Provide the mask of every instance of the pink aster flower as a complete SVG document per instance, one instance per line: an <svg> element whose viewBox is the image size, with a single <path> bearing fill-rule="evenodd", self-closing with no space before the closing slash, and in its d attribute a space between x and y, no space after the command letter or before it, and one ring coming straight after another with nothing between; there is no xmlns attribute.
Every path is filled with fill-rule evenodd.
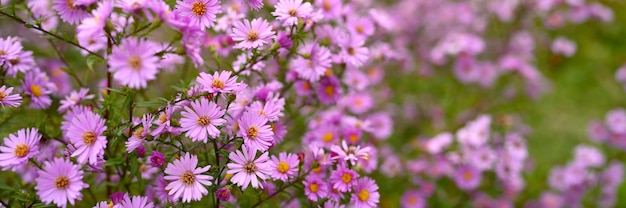
<svg viewBox="0 0 626 208"><path fill-rule="evenodd" d="M270 42L273 37L274 37L275 33L272 29L267 21L261 18L256 18L251 21L244 19L245 20L235 22L234 26L230 34L233 40L239 42L233 48L249 49L262 47Z"/></svg>
<svg viewBox="0 0 626 208"><path fill-rule="evenodd" d="M331 69L331 54L329 50L325 47L319 46L317 43L311 42L305 44L297 51L302 55L294 59L291 65L293 70L298 73L298 76L309 81L314 82L318 81L325 73L329 69Z"/></svg>
<svg viewBox="0 0 626 208"><path fill-rule="evenodd" d="M297 25L299 18L303 19L308 17L313 13L313 8L309 2L303 2L303 0L280 0L276 6L276 10L271 14L276 16L279 21L283 22L284 25L287 26Z"/></svg>
<svg viewBox="0 0 626 208"><path fill-rule="evenodd" d="M219 106L205 98L195 101L190 104L192 108L185 106L185 110L180 114L184 117L180 119L181 131L186 131L185 136L190 137L194 141L202 141L206 143L209 136L213 138L219 136L220 132L217 127L226 123L226 120L222 118L225 114L225 110L221 110Z"/></svg>
<svg viewBox="0 0 626 208"><path fill-rule="evenodd" d="M576 51L577 46L576 43L566 38L562 37L559 37L553 41L551 47L552 52L556 54L560 54L567 57L571 57Z"/></svg>
<svg viewBox="0 0 626 208"><path fill-rule="evenodd" d="M407 208L422 208L426 207L425 202L426 204L423 194L416 190L411 190L405 192L402 197L401 200L402 207Z"/></svg>
<svg viewBox="0 0 626 208"><path fill-rule="evenodd" d="M19 166L28 162L29 159L33 157L39 153L39 142L42 136L39 134L37 129L33 128L29 129L23 129L19 130L16 134L10 134L8 138L4 138L4 146L0 146L0 166L3 170L7 170L11 168L15 170L16 166Z"/></svg>
<svg viewBox="0 0 626 208"><path fill-rule="evenodd" d="M130 153L139 147L142 146L145 138L150 132L150 128L153 120L153 116L149 114L145 114L141 120L141 126L137 127L133 132L132 135L125 144L126 144L126 149L128 153Z"/></svg>
<svg viewBox="0 0 626 208"><path fill-rule="evenodd" d="M199 201L202 197L208 193L208 192L204 185L209 186L213 184L209 181L214 177L207 175L201 175L210 169L210 164L203 168L197 167L198 163L197 156L187 153L182 157L174 161L168 165L164 172L167 174L164 178L171 182L167 185L166 189L170 190L169 194L174 196L174 198L179 199L182 197L183 202Z"/></svg>
<svg viewBox="0 0 626 208"><path fill-rule="evenodd" d="M345 37L342 42L341 47L341 51L338 57L338 62L345 63L351 67L359 67L365 64L369 59L369 54L370 52L368 48L363 46L366 40L362 37L356 36L350 37Z"/></svg>
<svg viewBox="0 0 626 208"><path fill-rule="evenodd" d="M337 155L330 158L334 160L340 159L341 160L348 161L353 165L355 165L358 160L361 159L369 159L369 153L371 148L369 147L365 147L361 149L361 147L359 146L348 146L345 140L342 140L342 145L340 148L338 145L334 145L330 148L332 152L336 154Z"/></svg>
<svg viewBox="0 0 626 208"><path fill-rule="evenodd" d="M74 205L75 201L83 199L80 191L84 188L90 187L89 185L83 182L83 172L80 168L80 166L61 158L55 158L51 161L46 161L42 170L38 170L39 177L36 180L37 184L35 188L40 199L47 204L53 203L57 206L62 207L66 207L69 200L69 204Z"/></svg>
<svg viewBox="0 0 626 208"><path fill-rule="evenodd" d="M481 174L479 170L471 166L465 165L460 167L456 170L456 174L454 175L454 179L457 185L460 189L467 190L471 190L476 188L480 185L481 179Z"/></svg>
<svg viewBox="0 0 626 208"><path fill-rule="evenodd" d="M165 188L168 186L168 181L164 179L164 178L163 174L159 174L155 179L155 181L151 190L155 193L155 198L159 199L162 202L166 203L168 202L173 203L177 203L179 200L172 195L169 195L169 190Z"/></svg>
<svg viewBox="0 0 626 208"><path fill-rule="evenodd" d="M127 194L126 194L123 199L119 204L115 205L115 208L154 208L154 206L153 202L147 202L149 201L147 197L139 196L132 196L132 197Z"/></svg>
<svg viewBox="0 0 626 208"><path fill-rule="evenodd" d="M26 95L30 95L31 101L30 106L34 108L40 109L44 109L50 106L52 102L49 96L54 89L47 80L48 80L47 76L44 73L37 70L27 72L23 81L22 80L22 85Z"/></svg>
<svg viewBox="0 0 626 208"><path fill-rule="evenodd" d="M232 162L227 164L229 170L226 172L233 175L230 179L230 181L242 187L244 190L250 185L254 188L263 188L262 182L269 178L270 169L267 163L269 159L268 154L270 153L265 152L256 159L256 153L257 151L244 145L241 150L237 150L229 154L229 158Z"/></svg>
<svg viewBox="0 0 626 208"><path fill-rule="evenodd" d="M366 17L357 17L352 15L348 17L347 24L346 22L349 31L352 35L364 37L371 36L374 32L374 25L371 19Z"/></svg>
<svg viewBox="0 0 626 208"><path fill-rule="evenodd" d="M77 4L73 1L63 0L52 0L53 5L52 8L58 12L60 17L63 21L73 25L75 25L85 18L89 17L89 13L86 6Z"/></svg>
<svg viewBox="0 0 626 208"><path fill-rule="evenodd" d="M233 72L227 71L223 71L219 72L217 71L212 75L202 72L199 75L196 79L196 82L201 85L202 89L203 90L209 93L233 93L240 89L241 83L237 83L237 76L231 76Z"/></svg>
<svg viewBox="0 0 626 208"><path fill-rule="evenodd" d="M329 187L322 179L317 176L313 174L311 174L307 176L303 182L304 186L304 192L308 199L313 201L317 201L327 197L328 193L328 187Z"/></svg>
<svg viewBox="0 0 626 208"><path fill-rule="evenodd" d="M11 94L14 88L12 87L8 87L4 85L0 86L0 106L4 107L5 106L13 107L17 107L21 105L22 101L22 97L18 94Z"/></svg>
<svg viewBox="0 0 626 208"><path fill-rule="evenodd" d="M136 88L137 89L146 87L148 81L155 79L158 72L158 66L159 58L155 54L155 44L148 40L133 38L129 38L121 40L121 45L114 47L108 62L110 66L109 71L114 72L114 79L122 84L132 88Z"/></svg>
<svg viewBox="0 0 626 208"><path fill-rule="evenodd" d="M263 1L264 0L248 0L248 3L250 7L254 10L256 10L260 9L264 6Z"/></svg>
<svg viewBox="0 0 626 208"><path fill-rule="evenodd" d="M355 208L372 208L377 207L380 198L380 194L378 192L379 188L375 182L375 181L367 177L364 177L357 180L353 188L354 192L351 198L351 204L353 204Z"/></svg>
<svg viewBox="0 0 626 208"><path fill-rule="evenodd" d="M319 99L321 103L328 105L335 103L340 98L341 94L341 86L339 81L336 77L332 76L326 76L321 79L319 83L316 87L315 89L317 96Z"/></svg>
<svg viewBox="0 0 626 208"><path fill-rule="evenodd" d="M89 89L85 88L81 88L80 91L72 91L69 96L68 94L63 101L62 99L61 104L61 105L58 110L60 112L64 112L68 110L70 108L79 104L82 100L87 99L93 99L94 95L92 94L88 95Z"/></svg>
<svg viewBox="0 0 626 208"><path fill-rule="evenodd" d="M107 128L105 125L105 120L100 117L101 116L90 111L86 111L73 117L67 131L66 136L77 149L70 155L73 157L78 157L77 161L82 164L89 162L89 164L97 164L97 158L103 155L107 142L106 136L102 135Z"/></svg>
<svg viewBox="0 0 626 208"><path fill-rule="evenodd" d="M296 176L298 168L299 160L297 155L283 152L281 152L278 157L274 156L268 162L270 170L270 174L273 178L277 180L281 180L285 182L291 177Z"/></svg>
<svg viewBox="0 0 626 208"><path fill-rule="evenodd" d="M174 110L178 108L178 107L173 106L170 104L167 105L163 111L159 115L159 116L154 122L155 125L159 126L150 133L153 137L157 137L162 134L165 133L171 133L178 134L178 128L173 126L171 126L171 117L174 112Z"/></svg>
<svg viewBox="0 0 626 208"><path fill-rule="evenodd" d="M343 9L342 2L341 0L315 0L315 5L320 8L325 19L332 19L340 17Z"/></svg>
<svg viewBox="0 0 626 208"><path fill-rule="evenodd" d="M348 168L343 165L337 166L337 170L333 171L330 176L329 181L332 185L332 188L337 190L341 192L345 192L349 191L352 187L356 180L359 176L355 171Z"/></svg>
<svg viewBox="0 0 626 208"><path fill-rule="evenodd" d="M179 0L174 11L178 13L182 17L189 18L189 22L190 26L194 27L202 31L205 31L207 27L212 27L217 17L215 16L221 12L221 8L219 0Z"/></svg>
<svg viewBox="0 0 626 208"><path fill-rule="evenodd" d="M238 123L239 123L239 135L244 138L244 145L255 151L257 150L262 151L267 151L272 144L273 146L273 132L268 124L268 120L264 117L255 112L246 111L240 119Z"/></svg>

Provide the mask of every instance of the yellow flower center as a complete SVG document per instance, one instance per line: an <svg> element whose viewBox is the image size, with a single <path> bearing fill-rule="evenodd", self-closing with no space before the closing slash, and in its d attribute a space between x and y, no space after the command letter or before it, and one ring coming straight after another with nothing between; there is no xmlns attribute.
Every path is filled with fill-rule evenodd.
<svg viewBox="0 0 626 208"><path fill-rule="evenodd" d="M333 96L335 92L335 90L334 86L330 85L329 85L324 88L324 92L329 96Z"/></svg>
<svg viewBox="0 0 626 208"><path fill-rule="evenodd" d="M2 55L6 55L7 54L5 50L1 50L0 48L0 57Z"/></svg>
<svg viewBox="0 0 626 208"><path fill-rule="evenodd" d="M212 87L215 88L221 89L224 88L225 84L222 80L216 78L214 79L213 79L212 83Z"/></svg>
<svg viewBox="0 0 626 208"><path fill-rule="evenodd" d="M255 164L253 162L249 162L245 164L243 168L244 168L244 170L248 173L252 173L256 172L257 168Z"/></svg>
<svg viewBox="0 0 626 208"><path fill-rule="evenodd" d="M327 143L331 142L331 140L332 142L334 138L334 134L332 132L328 132L326 133L322 136L322 140Z"/></svg>
<svg viewBox="0 0 626 208"><path fill-rule="evenodd" d="M83 135L83 142L87 145L92 145L94 142L95 144L96 136L94 132L85 132Z"/></svg>
<svg viewBox="0 0 626 208"><path fill-rule="evenodd" d="M362 201L364 202L367 201L369 199L370 193L366 190L365 189L361 190L358 194L358 198Z"/></svg>
<svg viewBox="0 0 626 208"><path fill-rule="evenodd" d="M0 91L0 101L4 100L7 96L3 91Z"/></svg>
<svg viewBox="0 0 626 208"><path fill-rule="evenodd" d="M66 189L69 185L69 179L65 176L61 176L55 179L55 185L57 189Z"/></svg>
<svg viewBox="0 0 626 208"><path fill-rule="evenodd" d="M185 171L181 176L181 178L180 178L183 183L188 186L193 184L195 180L195 175L190 171Z"/></svg>
<svg viewBox="0 0 626 208"><path fill-rule="evenodd" d="M289 166L286 162L282 161L280 161L277 167L278 172L285 174L288 171L290 167Z"/></svg>
<svg viewBox="0 0 626 208"><path fill-rule="evenodd" d="M26 156L30 151L30 150L27 144L21 143L23 144L20 144L16 145L16 147L14 151L14 153L16 156L21 158Z"/></svg>
<svg viewBox="0 0 626 208"><path fill-rule="evenodd" d="M33 84L32 86L31 84L30 90L32 95L36 97L39 97L43 95L43 93L40 86L39 85Z"/></svg>
<svg viewBox="0 0 626 208"><path fill-rule="evenodd" d="M319 184L315 183L313 183L309 185L309 190L314 193L318 192L319 188Z"/></svg>
<svg viewBox="0 0 626 208"><path fill-rule="evenodd" d="M255 41L259 39L259 35L257 31L255 30L250 30L247 35L247 40L250 41Z"/></svg>
<svg viewBox="0 0 626 208"><path fill-rule="evenodd" d="M349 136L349 140L353 143L356 143L358 140L358 136L356 134L352 134Z"/></svg>
<svg viewBox="0 0 626 208"><path fill-rule="evenodd" d="M147 165L143 164L141 164L139 168L140 173L141 172L144 172L148 170L149 168Z"/></svg>
<svg viewBox="0 0 626 208"><path fill-rule="evenodd" d="M352 175L346 172L346 173L343 174L341 178L342 182L346 183L350 183L352 180Z"/></svg>
<svg viewBox="0 0 626 208"><path fill-rule="evenodd" d="M210 119L208 117L204 116L199 116L197 119L197 124L201 126L205 126L209 124L210 123Z"/></svg>
<svg viewBox="0 0 626 208"><path fill-rule="evenodd" d="M322 168L323 167L319 166L313 169L314 174L315 173L319 173L317 174L321 173L322 169Z"/></svg>
<svg viewBox="0 0 626 208"><path fill-rule="evenodd" d="M354 48L352 47L348 47L347 50L348 54L351 55L355 55L356 52Z"/></svg>
<svg viewBox="0 0 626 208"><path fill-rule="evenodd" d="M325 11L330 11L331 9L331 4L329 0L324 0L323 3L323 5L322 6Z"/></svg>
<svg viewBox="0 0 626 208"><path fill-rule="evenodd" d="M168 118L167 120L167 114L165 113L161 113L159 117L159 120L160 124L165 124L163 123L167 122Z"/></svg>
<svg viewBox="0 0 626 208"><path fill-rule="evenodd" d="M311 85L310 82L306 81L303 83L303 88L307 90L310 90L311 89Z"/></svg>
<svg viewBox="0 0 626 208"><path fill-rule="evenodd" d="M256 139L256 138L258 135L258 127L254 126L253 126L249 128L248 128L247 132L247 136L251 139Z"/></svg>
<svg viewBox="0 0 626 208"><path fill-rule="evenodd" d="M74 9L75 7L73 0L67 0L66 2L67 6L71 9Z"/></svg>
<svg viewBox="0 0 626 208"><path fill-rule="evenodd" d="M296 17L297 15L297 10L294 8L292 8L288 10L288 14L293 17Z"/></svg>
<svg viewBox="0 0 626 208"><path fill-rule="evenodd" d="M143 136L144 128L142 127L137 128L133 133L133 136L140 139L142 139L145 137Z"/></svg>
<svg viewBox="0 0 626 208"><path fill-rule="evenodd" d="M363 34L364 33L364 29L361 25L357 25L355 28L355 30L358 32L356 33Z"/></svg>
<svg viewBox="0 0 626 208"><path fill-rule="evenodd" d="M200 16L204 15L206 11L206 7L202 2L198 1L194 3L193 3L192 7L192 11L195 15Z"/></svg>
<svg viewBox="0 0 626 208"><path fill-rule="evenodd" d="M140 70L141 68L142 63L140 57L136 56L131 56L128 60L128 64L132 69L136 70Z"/></svg>
<svg viewBox="0 0 626 208"><path fill-rule="evenodd" d="M467 181L472 179L473 178L473 174L471 172L467 171L463 173L462 178Z"/></svg>

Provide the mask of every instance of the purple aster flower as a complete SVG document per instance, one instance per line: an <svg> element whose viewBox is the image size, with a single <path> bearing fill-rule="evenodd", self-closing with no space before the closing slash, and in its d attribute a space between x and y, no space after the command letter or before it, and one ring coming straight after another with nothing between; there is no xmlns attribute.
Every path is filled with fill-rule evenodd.
<svg viewBox="0 0 626 208"><path fill-rule="evenodd" d="M107 143L107 140L103 133L107 128L105 125L105 120L100 117L101 116L90 111L85 111L85 112L75 115L72 119L67 131L66 136L77 149L70 155L73 157L78 157L77 161L82 164L89 162L89 164L96 164L97 158L102 156Z"/></svg>
<svg viewBox="0 0 626 208"><path fill-rule="evenodd" d="M318 44L313 42L309 42L304 44L298 51L302 55L294 59L291 65L293 70L298 73L298 76L309 81L314 82L318 81L325 73L329 69L331 69L331 53L327 48L319 46Z"/></svg>
<svg viewBox="0 0 626 208"><path fill-rule="evenodd" d="M146 87L148 81L155 79L158 72L158 66L159 58L155 55L156 51L155 46L152 42L144 39L132 38L128 38L122 40L120 45L113 48L112 53L108 62L110 66L108 70L115 73L113 78L120 83L129 87L138 89Z"/></svg>
<svg viewBox="0 0 626 208"><path fill-rule="evenodd" d="M218 200L223 201L229 201L231 196L230 189L228 187L224 187L216 190L216 195L218 199Z"/></svg>
<svg viewBox="0 0 626 208"><path fill-rule="evenodd" d="M64 112L68 110L70 108L79 104L82 100L87 99L93 99L94 95L92 94L88 95L89 89L85 88L81 88L80 91L73 91L69 94L71 95L66 96L64 100L61 101L61 105L58 110L60 112Z"/></svg>
<svg viewBox="0 0 626 208"><path fill-rule="evenodd" d="M3 64L7 71L7 75L15 77L18 72L26 73L37 67L33 57L33 53L30 51L22 51L21 39L17 38L8 37L7 39L0 42L0 52L4 52L6 54L0 56L0 64Z"/></svg>
<svg viewBox="0 0 626 208"><path fill-rule="evenodd" d="M176 127L171 126L171 117L174 112L174 110L179 108L168 103L168 106L164 107L166 108L161 110L164 112L161 112L158 118L153 123L159 126L151 132L151 136L157 137L161 134L166 133L173 133L177 134L178 132L178 128Z"/></svg>
<svg viewBox="0 0 626 208"><path fill-rule="evenodd" d="M317 201L327 197L328 193L328 187L329 187L322 179L317 176L313 174L311 174L307 176L303 182L304 186L304 192L308 199L313 201Z"/></svg>
<svg viewBox="0 0 626 208"><path fill-rule="evenodd" d="M145 138L149 134L151 125L153 120L153 116L149 114L144 114L142 119L141 120L141 126L137 127L133 132L132 135L125 144L126 144L126 150L129 154L130 153L141 146L142 146Z"/></svg>
<svg viewBox="0 0 626 208"><path fill-rule="evenodd" d="M284 124L280 121L278 121L271 124L270 125L271 128L273 133L273 138L274 144L278 144L278 143L282 142L287 133L287 130L285 124Z"/></svg>
<svg viewBox="0 0 626 208"><path fill-rule="evenodd" d="M251 21L244 19L245 20L235 22L232 30L230 34L233 40L239 42L233 48L248 49L257 48L261 47L271 41L275 34L267 21L261 18L256 18Z"/></svg>
<svg viewBox="0 0 626 208"><path fill-rule="evenodd" d="M270 153L265 152L256 159L256 153L257 151L244 145L241 150L237 150L229 154L229 158L232 162L227 164L228 169L227 174L233 175L230 179L230 181L242 187L244 190L250 185L254 188L263 188L261 183L265 180L269 178L270 169L267 163L269 159L268 154Z"/></svg>
<svg viewBox="0 0 626 208"><path fill-rule="evenodd" d="M139 196L132 196L132 197L127 194L126 194L121 202L114 207L119 208L154 208L154 206L153 202L148 202L148 198L147 197Z"/></svg>
<svg viewBox="0 0 626 208"><path fill-rule="evenodd" d="M340 159L338 160L343 160L349 162L353 165L355 165L358 160L361 159L368 159L369 157L370 147L365 147L361 149L361 147L359 146L348 146L345 140L342 140L342 146L340 147L336 145L331 146L330 150L337 155L330 158L334 160Z"/></svg>
<svg viewBox="0 0 626 208"><path fill-rule="evenodd" d="M275 7L277 9L271 14L276 16L279 21L283 22L284 25L287 26L297 25L299 18L307 18L313 13L313 8L309 2L303 2L303 0L280 0Z"/></svg>
<svg viewBox="0 0 626 208"><path fill-rule="evenodd" d="M264 6L263 1L264 0L246 0L248 1L248 5L254 10L256 10L260 9Z"/></svg>
<svg viewBox="0 0 626 208"><path fill-rule="evenodd" d="M345 192L349 191L352 187L356 180L359 176L355 171L348 168L343 165L339 165L336 170L332 172L330 176L329 181L332 185L332 188L336 189L341 192Z"/></svg>
<svg viewBox="0 0 626 208"><path fill-rule="evenodd" d="M11 168L15 170L17 166L27 163L29 159L33 157L39 153L39 142L42 136L39 134L37 129L32 128L30 129L24 129L18 130L16 134L10 134L8 138L4 138L4 146L0 146L0 166L3 170L7 170Z"/></svg>
<svg viewBox="0 0 626 208"><path fill-rule="evenodd" d="M364 177L357 180L356 181L353 187L354 192L351 198L351 203L357 208L372 208L377 207L380 198L380 194L378 192L379 187L377 185L374 180L367 177Z"/></svg>
<svg viewBox="0 0 626 208"><path fill-rule="evenodd" d="M340 17L343 10L342 1L340 0L315 0L315 5L320 8L321 8L322 14L324 15L325 19L334 19Z"/></svg>
<svg viewBox="0 0 626 208"><path fill-rule="evenodd" d="M111 201L114 205L120 204L125 198L126 197L126 193L122 192L116 192L110 195Z"/></svg>
<svg viewBox="0 0 626 208"><path fill-rule="evenodd" d="M192 108L185 106L185 110L180 114L184 117L180 119L181 131L186 131L185 136L190 137L194 141L200 141L207 142L209 136L213 138L219 136L220 132L217 127L226 123L226 120L222 118L225 114L225 110L221 110L219 106L205 98L202 98L191 103Z"/></svg>
<svg viewBox="0 0 626 208"><path fill-rule="evenodd" d="M273 146L273 132L268 124L268 120L264 117L254 112L246 111L240 119L238 123L239 125L239 132L238 134L244 138L244 145L255 151L257 150L262 151L267 151L272 144Z"/></svg>
<svg viewBox="0 0 626 208"><path fill-rule="evenodd" d="M577 49L576 43L570 40L563 37L558 37L560 38L555 39L552 44L551 47L552 52L556 54L560 54L567 57L571 57L576 51L576 47Z"/></svg>
<svg viewBox="0 0 626 208"><path fill-rule="evenodd" d="M426 207L425 204L425 200L422 194L418 191L414 190L409 190L411 191L406 191L403 195L401 199L401 203L403 208L422 208Z"/></svg>
<svg viewBox="0 0 626 208"><path fill-rule="evenodd" d="M271 122L278 121L280 117L284 116L283 112L285 103L284 99L279 97L278 94L270 93L273 95L267 97L271 98L263 104L258 101L254 102L246 109L252 113L256 113L263 117L267 119Z"/></svg>
<svg viewBox="0 0 626 208"><path fill-rule="evenodd" d="M63 21L73 25L75 25L85 18L89 17L89 13L86 6L77 4L72 0L52 0L53 5L52 8L57 11L60 17Z"/></svg>
<svg viewBox="0 0 626 208"><path fill-rule="evenodd" d="M326 105L329 105L335 103L340 98L341 94L341 86L339 81L336 77L332 76L325 76L320 80L319 84L315 88L318 99L319 98L320 102Z"/></svg>
<svg viewBox="0 0 626 208"><path fill-rule="evenodd" d="M23 49L20 38L8 36L5 40L4 38L0 38L0 65L9 63L9 60L17 58L22 51Z"/></svg>
<svg viewBox="0 0 626 208"><path fill-rule="evenodd" d="M221 13L221 8L219 0L179 0L174 11L178 13L182 17L189 18L189 25L202 31L205 31L207 27L212 27L216 19L217 14Z"/></svg>
<svg viewBox="0 0 626 208"><path fill-rule="evenodd" d="M74 205L75 201L82 199L82 194L79 192L84 188L90 187L89 185L83 182L83 172L78 165L74 164L71 162L61 158L55 158L51 161L46 161L42 170L38 170L39 177L36 179L37 183L35 188L40 199L47 204L53 203L57 206L62 207L66 207L69 200L69 204Z"/></svg>
<svg viewBox="0 0 626 208"><path fill-rule="evenodd" d="M283 152L281 152L278 157L272 156L268 163L270 170L270 174L273 178L277 180L281 180L285 182L291 177L295 176L297 173L299 161L298 156L294 154L290 154Z"/></svg>
<svg viewBox="0 0 626 208"><path fill-rule="evenodd" d="M44 73L37 70L27 72L22 82L22 86L24 90L26 95L30 95L31 99L31 103L30 106L34 108L40 109L44 109L50 106L52 102L49 96L54 89L50 85L47 81L47 77Z"/></svg>
<svg viewBox="0 0 626 208"><path fill-rule="evenodd" d="M167 161L165 155L164 155L158 151L153 151L151 156L150 159L152 166L156 167L160 167L164 165Z"/></svg>
<svg viewBox="0 0 626 208"><path fill-rule="evenodd" d="M339 104L348 108L352 113L357 114L362 114L368 111L372 108L374 107L374 99L368 93L364 92L359 92L361 93L352 93L345 96L339 101Z"/></svg>
<svg viewBox="0 0 626 208"><path fill-rule="evenodd" d="M364 37L371 36L374 32L374 25L371 19L366 17L357 17L353 15L349 16L346 24L350 33L355 36L359 36Z"/></svg>
<svg viewBox="0 0 626 208"><path fill-rule="evenodd" d="M456 171L454 178L455 181L457 185L460 189L467 190L471 190L476 188L480 185L481 179L481 174L479 170L473 167L468 165L464 165L464 166L459 167Z"/></svg>
<svg viewBox="0 0 626 208"><path fill-rule="evenodd" d="M359 67L364 65L369 59L369 49L363 46L365 42L364 38L356 36L350 37L348 36L343 39L341 46L341 51L338 55L338 62L345 63L350 67Z"/></svg>
<svg viewBox="0 0 626 208"><path fill-rule="evenodd" d="M210 164L203 168L197 167L198 163L197 157L188 153L184 156L176 160L168 165L164 172L167 174L164 178L171 182L167 185L166 189L170 190L169 194L174 196L174 198L179 199L182 197L183 202L199 201L202 197L208 193L208 192L204 185L208 186L212 185L211 181L214 177L207 175L201 175L210 169Z"/></svg>
<svg viewBox="0 0 626 208"><path fill-rule="evenodd" d="M22 101L22 97L18 94L11 94L14 88L12 87L8 87L4 85L0 86L0 106L4 107L5 106L13 107L17 107L21 105Z"/></svg>
<svg viewBox="0 0 626 208"><path fill-rule="evenodd" d="M223 71L219 72L217 71L212 75L202 72L199 75L196 79L196 82L201 85L203 90L209 93L233 93L240 89L241 83L237 83L237 76L231 76L233 72L227 71Z"/></svg>
<svg viewBox="0 0 626 208"><path fill-rule="evenodd" d="M167 180L165 180L163 174L160 174L156 176L154 183L151 190L155 193L155 197L161 201L163 203L168 203L166 202L174 203L178 202L178 198L174 198L174 196L169 194L169 189L166 189L167 185L169 184Z"/></svg>

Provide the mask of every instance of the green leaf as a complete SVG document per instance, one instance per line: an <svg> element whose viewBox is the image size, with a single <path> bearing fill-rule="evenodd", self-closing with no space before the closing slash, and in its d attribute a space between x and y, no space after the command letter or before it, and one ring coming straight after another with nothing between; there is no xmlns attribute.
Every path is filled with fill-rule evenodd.
<svg viewBox="0 0 626 208"><path fill-rule="evenodd" d="M38 203L36 204L35 204L31 207L36 208L52 208L56 206L49 204L51 205L49 205L42 203Z"/></svg>
<svg viewBox="0 0 626 208"><path fill-rule="evenodd" d="M160 100L156 100L152 101L146 101L136 102L135 105L137 107L160 107L166 105L166 102L164 102Z"/></svg>
<svg viewBox="0 0 626 208"><path fill-rule="evenodd" d="M93 72L94 70L94 65L101 63L102 63L102 59L94 55L88 55L87 60L86 58L86 62L89 70Z"/></svg>
<svg viewBox="0 0 626 208"><path fill-rule="evenodd" d="M104 164L105 168L107 166L112 166L116 165L123 164L124 160L123 162L122 158L115 158L107 160Z"/></svg>

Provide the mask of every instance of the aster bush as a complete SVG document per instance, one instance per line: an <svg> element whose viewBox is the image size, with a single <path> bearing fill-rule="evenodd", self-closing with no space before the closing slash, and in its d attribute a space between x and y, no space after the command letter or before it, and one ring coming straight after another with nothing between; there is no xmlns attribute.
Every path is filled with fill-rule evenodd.
<svg viewBox="0 0 626 208"><path fill-rule="evenodd" d="M605 122L592 122L587 133L596 144L581 144L575 148L573 159L550 167L550 173L538 180L532 173L535 158L529 144L533 126L526 125L524 114L506 108L518 98L530 103L550 92L552 84L539 66L546 52L557 62L576 56L579 46L557 29L572 24L610 22L615 18L611 8L597 2L548 0L457 1L403 0L397 1L297 0L1 0L0 11L0 138L4 138L0 144L0 207L399 207L540 207L617 206L623 175L622 152L626 146L626 112L622 108L608 113ZM480 95L460 113L443 107L457 104L447 89L440 92L438 76L447 78L443 84L473 91ZM626 82L626 67L616 72L617 81ZM536 190L529 182L545 184Z"/></svg>

